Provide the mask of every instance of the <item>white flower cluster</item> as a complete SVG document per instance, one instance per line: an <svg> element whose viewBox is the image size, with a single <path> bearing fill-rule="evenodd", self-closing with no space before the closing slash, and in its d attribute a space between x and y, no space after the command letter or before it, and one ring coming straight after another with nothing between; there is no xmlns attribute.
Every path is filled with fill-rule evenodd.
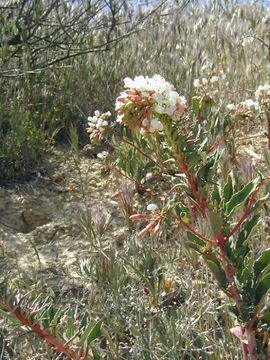
<svg viewBox="0 0 270 360"><path fill-rule="evenodd" d="M209 79L211 80L207 80L206 78L202 78L201 80L199 79L195 79L193 83L194 87L196 88L200 88L201 86L205 86L209 84L210 82L210 84L214 84L218 82L219 80L218 76L213 76Z"/></svg>
<svg viewBox="0 0 270 360"><path fill-rule="evenodd" d="M230 112L234 114L237 119L243 118L244 119L253 117L255 109L256 110L258 110L259 106L259 104L258 102L253 100L254 99L248 99L244 101L243 101L236 105L231 103L226 106L226 109Z"/></svg>
<svg viewBox="0 0 270 360"><path fill-rule="evenodd" d="M157 131L164 129L161 123L157 118L158 115L169 115L174 121L178 121L181 117L182 113L186 110L186 101L185 97L181 96L176 92L174 87L162 77L159 75L155 75L151 79L150 77L138 76L133 79L129 78L125 78L124 81L125 91L121 93L116 102L116 110L118 113L117 121L134 129L141 127L144 129L145 133Z"/></svg>
<svg viewBox="0 0 270 360"><path fill-rule="evenodd" d="M250 110L254 110L253 109L257 110L259 106L258 102L257 102L252 99L248 99L240 103L241 104L246 107Z"/></svg>
<svg viewBox="0 0 270 360"><path fill-rule="evenodd" d="M97 143L101 141L103 139L106 128L109 125L108 120L111 116L111 114L109 111L105 113L100 113L100 111L96 110L93 116L89 116L88 119L88 123L89 127L86 129L89 134L90 140L91 140Z"/></svg>
<svg viewBox="0 0 270 360"><path fill-rule="evenodd" d="M186 99L178 94L175 90L174 86L165 80L161 75L155 75L151 78L142 76L138 76L133 80L129 78L125 78L124 81L125 87L135 89L140 92L143 97L151 97L155 102L153 107L154 111L160 114L166 114L173 117L174 113L177 112L178 107L180 106L182 110L186 107Z"/></svg>
<svg viewBox="0 0 270 360"><path fill-rule="evenodd" d="M99 110L97 110L94 112L94 116L91 117L90 115L88 118L88 124L90 128L93 128L101 130L108 126L108 122L107 119L111 116L111 112L108 111L108 112L101 114Z"/></svg>
<svg viewBox="0 0 270 360"><path fill-rule="evenodd" d="M270 85L268 84L263 85L259 86L255 93L255 97L260 106L267 106L269 109L270 105Z"/></svg>
<svg viewBox="0 0 270 360"><path fill-rule="evenodd" d="M99 160L104 160L108 157L109 153L108 151L103 151L97 154L97 158L101 159Z"/></svg>

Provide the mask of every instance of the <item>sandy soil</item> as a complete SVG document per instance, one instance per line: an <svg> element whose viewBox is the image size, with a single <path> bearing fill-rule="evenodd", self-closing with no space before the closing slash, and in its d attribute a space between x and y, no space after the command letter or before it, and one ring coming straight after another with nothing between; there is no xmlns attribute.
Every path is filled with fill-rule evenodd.
<svg viewBox="0 0 270 360"><path fill-rule="evenodd" d="M122 230L125 225L116 201L112 199L112 177L108 175L100 176L103 166L101 161L82 155L80 159L80 175L69 152L63 149L55 151L43 175L40 174L30 182L14 185L10 188L0 188L0 277L8 276L13 281L20 279L35 278L37 282L46 280L46 286L65 286L64 281L76 281L76 274L74 270L77 260L86 256L90 245L80 223L80 217L88 209L95 212L97 204L103 209L105 217L113 219L110 226L110 235L113 240L121 237Z"/></svg>

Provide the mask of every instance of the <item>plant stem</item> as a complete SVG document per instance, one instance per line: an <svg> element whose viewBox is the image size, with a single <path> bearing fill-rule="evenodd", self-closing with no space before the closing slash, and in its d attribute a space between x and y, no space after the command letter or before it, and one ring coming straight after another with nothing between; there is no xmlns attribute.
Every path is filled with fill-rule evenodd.
<svg viewBox="0 0 270 360"><path fill-rule="evenodd" d="M268 145L268 149L270 152L270 111L268 111L266 112L267 124L267 129Z"/></svg>
<svg viewBox="0 0 270 360"><path fill-rule="evenodd" d="M21 324L26 326L30 328L36 335L47 342L49 346L53 348L55 352L65 354L69 359L74 360L85 360L87 356L81 356L76 352L71 349L65 344L60 340L53 335L42 328L39 324L35 323L31 320L31 317L26 315L25 311L22 310L19 305L14 308L11 304L5 303L0 303L1 307L15 316L19 320Z"/></svg>
<svg viewBox="0 0 270 360"><path fill-rule="evenodd" d="M172 134L172 128L171 128L167 119L161 119L162 123L164 127L164 133L175 157L180 170L180 171L186 175L187 181L192 195L194 199L198 205L203 218L206 218L206 204L205 200L200 197L198 193L197 184L195 179L193 175L189 170L187 165L185 162L180 150L179 149L179 145L174 138Z"/></svg>
<svg viewBox="0 0 270 360"><path fill-rule="evenodd" d="M248 348L249 360L257 360L256 349L256 337L255 332L252 328L253 322L252 320L252 323L247 325L245 328L245 333L247 337L248 342L247 347Z"/></svg>
<svg viewBox="0 0 270 360"><path fill-rule="evenodd" d="M173 214L174 216L181 225L185 228L191 233L207 243L209 243L216 246L216 244L214 240L210 239L199 233L195 230L189 225L183 221L180 217L175 214Z"/></svg>

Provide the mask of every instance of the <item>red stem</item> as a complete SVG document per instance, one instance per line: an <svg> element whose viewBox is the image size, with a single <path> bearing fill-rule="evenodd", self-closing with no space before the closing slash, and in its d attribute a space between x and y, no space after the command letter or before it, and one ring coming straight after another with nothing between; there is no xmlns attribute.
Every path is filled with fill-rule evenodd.
<svg viewBox="0 0 270 360"><path fill-rule="evenodd" d="M191 233L201 239L207 243L209 243L215 246L216 246L216 244L215 240L210 239L206 237L201 234L200 234L189 225L183 221L180 217L175 214L173 214L174 216L180 224L184 227Z"/></svg>
<svg viewBox="0 0 270 360"><path fill-rule="evenodd" d="M85 360L87 355L80 356L74 351L70 349L65 345L61 341L51 334L43 329L39 324L34 324L26 315L22 309L18 305L14 310L11 305L7 304L0 304L3 308L13 314L20 322L22 324L28 327L39 337L47 342L56 352L65 354L69 359L74 360Z"/></svg>

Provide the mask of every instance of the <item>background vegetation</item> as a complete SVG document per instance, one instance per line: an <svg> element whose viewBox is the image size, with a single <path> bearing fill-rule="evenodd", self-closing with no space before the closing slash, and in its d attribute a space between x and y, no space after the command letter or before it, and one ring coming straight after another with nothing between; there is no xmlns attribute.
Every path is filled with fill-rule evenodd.
<svg viewBox="0 0 270 360"><path fill-rule="evenodd" d="M157 72L173 83L179 91L190 99L193 94L193 80L198 77L208 77L215 74L219 77L220 95L226 94L227 102L235 101L252 91L260 82L265 82L269 72L269 18L265 8L256 3L236 5L232 3L211 2L207 5L197 5L193 2L181 3L167 2L154 13L155 5L150 8L129 5L124 2L72 2L72 6L65 2L55 1L19 2L7 1L1 4L0 11L1 21L4 25L1 29L0 37L1 69L0 76L1 86L0 137L0 171L2 183L7 176L18 177L28 173L37 159L41 159L47 146L55 139L59 140L66 136L66 130L72 122L83 132L85 118L82 114L88 115L95 109L113 110L114 100L120 89L123 77L141 74L152 75Z"/></svg>

